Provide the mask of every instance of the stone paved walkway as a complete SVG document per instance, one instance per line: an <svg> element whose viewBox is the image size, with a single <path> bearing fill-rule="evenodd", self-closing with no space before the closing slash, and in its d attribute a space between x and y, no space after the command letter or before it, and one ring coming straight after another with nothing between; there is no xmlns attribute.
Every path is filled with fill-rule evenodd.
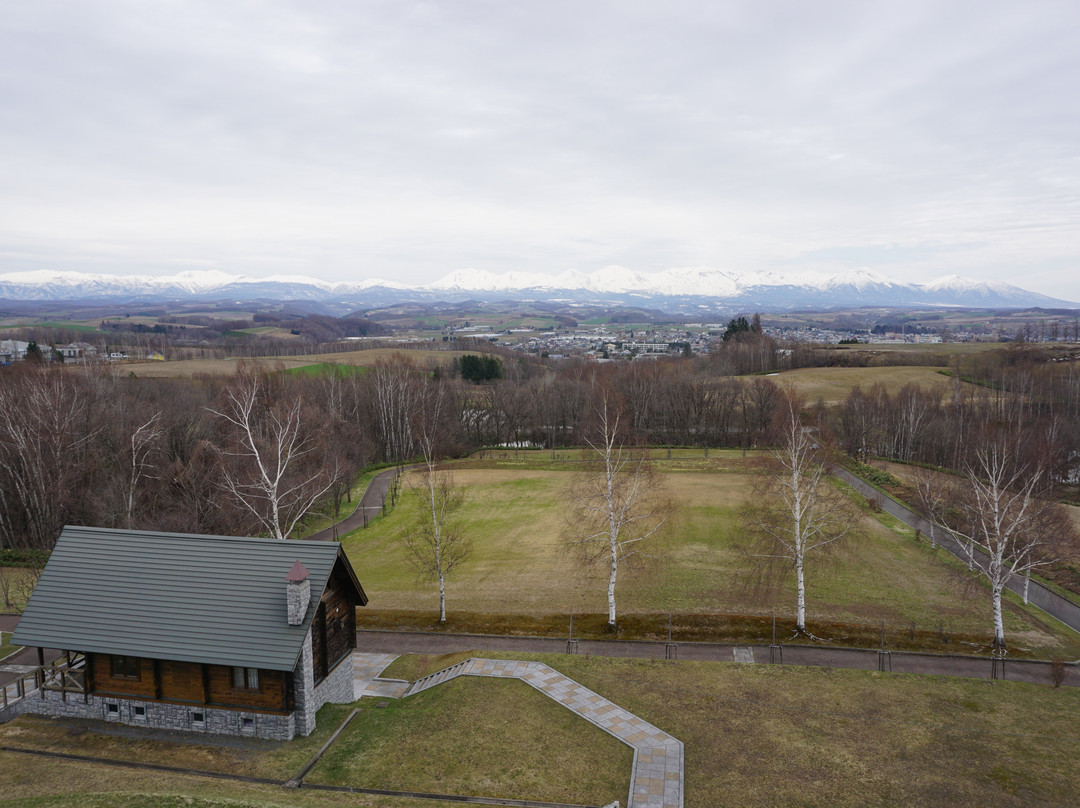
<svg viewBox="0 0 1080 808"><path fill-rule="evenodd" d="M400 698L404 696L409 686L409 681L379 678L379 674L399 655L394 654L353 652L354 680L354 697L358 699L364 696L379 697Z"/></svg>
<svg viewBox="0 0 1080 808"><path fill-rule="evenodd" d="M520 679L633 748L635 753L627 808L683 808L683 744L675 738L542 663L472 658L414 682L403 695L412 695L462 675ZM384 669L388 663L381 660L388 655L371 655L355 652L354 669L361 670ZM374 695L371 691L382 683L402 684L396 681L372 678L363 695Z"/></svg>

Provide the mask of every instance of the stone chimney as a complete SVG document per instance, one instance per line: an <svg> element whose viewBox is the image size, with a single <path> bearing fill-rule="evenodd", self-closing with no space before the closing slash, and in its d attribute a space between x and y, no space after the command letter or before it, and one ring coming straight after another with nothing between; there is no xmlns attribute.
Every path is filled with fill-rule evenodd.
<svg viewBox="0 0 1080 808"><path fill-rule="evenodd" d="M310 600L310 592L309 571L297 559L292 566L286 578L287 586L287 599L288 625L302 625Z"/></svg>

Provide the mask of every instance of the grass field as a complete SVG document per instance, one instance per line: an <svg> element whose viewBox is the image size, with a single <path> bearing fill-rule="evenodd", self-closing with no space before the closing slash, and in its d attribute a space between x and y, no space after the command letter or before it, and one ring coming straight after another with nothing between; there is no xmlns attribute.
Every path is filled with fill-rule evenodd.
<svg viewBox="0 0 1080 808"><path fill-rule="evenodd" d="M522 682L470 679L460 679L403 701L391 701L383 709L375 699L361 699L357 716L308 776L305 782L419 792L526 799L600 805L625 796L632 766L632 750ZM344 705L329 705L320 710L316 733L287 743L151 731L116 726L97 721L55 720L27 715L0 727L0 745L283 780L293 777L334 732L352 708ZM63 792L65 788L80 788L62 772L77 765L52 760L44 762L58 768L41 785L32 781L5 783L4 796L15 796L21 787L28 795ZM154 791L187 796L203 793L199 778L167 778L177 783ZM143 773L113 768L118 790L124 791L130 780L141 784ZM15 764L34 764L38 759L18 755ZM352 805L385 805L369 797Z"/></svg>
<svg viewBox="0 0 1080 808"><path fill-rule="evenodd" d="M616 799L625 800L632 764L632 749L520 681L465 678L455 680L401 701L390 701L380 710L371 699L360 700L361 711L308 777L309 782L449 794L515 798L603 806Z"/></svg>
<svg viewBox="0 0 1080 808"><path fill-rule="evenodd" d="M280 780L285 780L295 775L329 738L351 710L345 705L327 705L319 711L316 730L310 736L285 743L249 738L186 733L182 734L120 726L100 721L79 720L61 721L37 715L25 715L0 726L0 745L5 745L119 760L149 763ZM71 733L72 727L80 727L81 731Z"/></svg>
<svg viewBox="0 0 1080 808"><path fill-rule="evenodd" d="M690 808L801 806L828 808L913 805L969 807L1072 806L1080 789L1080 735L1074 719L1080 709L1080 688L812 668L517 654L513 658L540 660L675 736L685 747L685 804ZM380 709L372 698L360 701L360 715L309 776L309 781L466 794L496 793L511 798L551 799L557 793L572 802L603 803L609 793L624 801L629 777L629 750L519 682L466 678ZM106 808L196 806L384 806L441 808L445 803L251 785L0 752L2 808L84 805ZM226 738L209 745L205 736L169 735L79 721L23 717L0 728L3 745L190 765L247 773L295 772L337 723L321 710L317 735L283 744ZM386 673L391 676L438 670L468 655L400 658ZM333 707L335 720L349 708Z"/></svg>
<svg viewBox="0 0 1080 808"><path fill-rule="evenodd" d="M249 784L149 771L138 771L90 763L52 759L0 751L0 807L7 808L197 808L450 808L461 803L334 792L286 789L276 785Z"/></svg>
<svg viewBox="0 0 1080 808"><path fill-rule="evenodd" d="M133 373L137 376L151 378L165 378L201 375L233 375L240 361L246 361L270 369L294 370L314 365L345 365L363 367L370 367L381 361L410 361L423 366L434 363L447 364L468 351L404 350L385 348L367 350L298 356L214 359L198 359L178 361L140 361L123 363L122 370L125 374Z"/></svg>
<svg viewBox="0 0 1080 808"><path fill-rule="evenodd" d="M533 461L519 461L520 468L506 468L491 460L493 468L457 467L454 480L466 489L469 499L459 515L474 552L447 583L450 630L485 622L496 631L544 633L543 614L558 633L564 632L570 611L579 616L576 626L586 631L589 617L606 612L605 583L596 570L585 570L561 540L566 487L573 482L573 472L528 467ZM791 576L780 579L758 573L755 562L736 548L736 508L751 494L753 478L736 452L719 458L714 453L709 462L718 470L700 470L701 461L673 458L667 480L680 509L664 539L655 548L660 559L622 575L616 590L620 616L628 621L650 615L658 628L672 612L677 639L701 639L724 634L726 616L768 615L773 608L783 621L794 617L794 586ZM919 633L966 635L964 641L988 640L991 626L989 595L955 558L914 539L913 532L887 515L863 516L861 537L831 555L808 560L808 618L811 625L842 624L873 632L883 619L891 635ZM415 522L415 498L406 485L401 501L384 520L342 538L349 558L360 573L371 602L357 618L365 625L429 626L437 612L437 588L418 577L402 552L400 537ZM1005 626L1013 651L1047 656L1080 657L1080 639L1048 619L1010 599ZM847 632L832 625L826 633ZM553 465L572 466L567 459Z"/></svg>
<svg viewBox="0 0 1080 808"><path fill-rule="evenodd" d="M1080 736L1074 717L1080 706L1080 689L867 672L720 663L672 662L555 655L513 655L544 662L678 738L685 746L685 805L711 808L769 806L985 806L1073 806L1080 787ZM426 660L426 669L435 671L468 655ZM392 677L416 665L407 656L385 672Z"/></svg>
<svg viewBox="0 0 1080 808"><path fill-rule="evenodd" d="M922 366L883 366L879 367L837 368L803 368L770 375L771 380L784 386L790 385L810 403L814 403L821 399L827 404L835 404L844 400L855 386L859 386L865 390L878 383L882 384L890 395L895 395L904 385L913 383L926 387L940 387L944 396L951 385L951 380L939 373L937 368Z"/></svg>

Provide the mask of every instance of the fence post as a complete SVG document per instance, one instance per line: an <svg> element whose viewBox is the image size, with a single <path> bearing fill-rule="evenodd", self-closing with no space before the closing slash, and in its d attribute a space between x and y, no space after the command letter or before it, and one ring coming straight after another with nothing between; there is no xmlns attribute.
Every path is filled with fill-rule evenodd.
<svg viewBox="0 0 1080 808"><path fill-rule="evenodd" d="M576 654L578 651L578 640L573 638L573 611L570 612L569 629L566 652L568 654Z"/></svg>
<svg viewBox="0 0 1080 808"><path fill-rule="evenodd" d="M777 658L779 658L779 664L783 666L782 652L783 648L782 644L777 645L776 636L776 625L775 608L772 611L772 642L769 647L770 653L770 664L777 664Z"/></svg>

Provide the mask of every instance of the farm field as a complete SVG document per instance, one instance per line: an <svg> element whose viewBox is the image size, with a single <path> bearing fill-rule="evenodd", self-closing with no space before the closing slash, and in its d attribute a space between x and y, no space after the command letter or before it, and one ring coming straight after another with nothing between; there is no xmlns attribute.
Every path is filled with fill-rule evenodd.
<svg viewBox="0 0 1080 808"><path fill-rule="evenodd" d="M836 404L843 401L856 386L867 389L876 384L882 384L890 395L894 395L906 384L916 384L926 387L940 387L944 397L954 381L940 373L937 368L926 366L876 366L849 368L804 368L772 374L768 378L782 386L791 386L811 404L821 399L827 404Z"/></svg>
<svg viewBox="0 0 1080 808"><path fill-rule="evenodd" d="M407 359L422 365L431 363L446 364L468 351L447 351L377 348L368 350L295 356L250 358L200 359L177 361L142 361L126 362L117 367L123 374L133 373L137 376L149 378L166 378L202 375L231 375L235 373L239 362L244 361L266 368L291 370L318 364L336 364L367 367L373 366L380 361Z"/></svg>
<svg viewBox="0 0 1080 808"><path fill-rule="evenodd" d="M1080 790L1080 738L1074 721L1080 704L1079 688L839 670L709 662L672 662L559 655L514 654L513 658L541 661L668 732L685 744L685 805L714 807L915 805L954 806L1071 806ZM566 715L558 716L500 680L460 680L379 709L374 698L359 701L361 714L310 774L309 782L381 783L382 787L539 799L558 793L595 804L612 789L623 802L628 784L628 749L609 749L606 736L582 751L577 744L591 742L595 729L552 703L547 706ZM441 808L444 803L229 782L169 773L149 772L0 752L4 775L2 808L85 805L97 808L254 806L389 806ZM0 728L3 745L187 765L208 761L219 770L233 764L237 773L261 772L275 778L306 760L349 708L338 706L320 712L317 735L283 744L174 735L102 726L94 722L21 718ZM392 664L387 677L437 671L472 654L406 656ZM451 770L434 771L448 744L464 741ZM587 780L604 780L599 790L579 783L583 769ZM395 743L395 758L386 761L383 744Z"/></svg>
<svg viewBox="0 0 1080 808"><path fill-rule="evenodd" d="M606 579L581 566L562 540L565 489L574 480L573 463L563 459L552 464L564 470L538 468L540 461L520 461L517 469L492 461L474 461L455 468L454 477L470 496L459 517L473 544L473 554L447 581L447 604L452 631L456 612L468 621L484 615L510 634L515 622L526 625L525 616L549 615L563 633L570 611L580 616L606 613ZM708 624L722 632L725 616L767 616L774 607L779 619L793 619L795 606L793 575L780 580L760 574L755 561L736 547L736 509L752 492L753 477L736 451L704 460L679 459L659 462L680 510L656 550L659 558L636 570L621 573L616 595L621 620L673 615L675 632L708 632ZM956 559L915 539L911 530L886 515L862 517L862 537L829 555L808 559L807 593L809 629L826 624L860 625L875 632L883 619L891 633L936 632L990 638L990 605L987 593ZM355 568L360 570L370 604L358 614L362 625L393 626L399 617L432 624L437 613L437 586L417 577L401 546L401 536L415 521L416 499L405 484L400 502L385 517L341 539ZM1080 639L1044 616L1011 600L1007 605L1006 629L1012 650L1044 656L1080 657Z"/></svg>

